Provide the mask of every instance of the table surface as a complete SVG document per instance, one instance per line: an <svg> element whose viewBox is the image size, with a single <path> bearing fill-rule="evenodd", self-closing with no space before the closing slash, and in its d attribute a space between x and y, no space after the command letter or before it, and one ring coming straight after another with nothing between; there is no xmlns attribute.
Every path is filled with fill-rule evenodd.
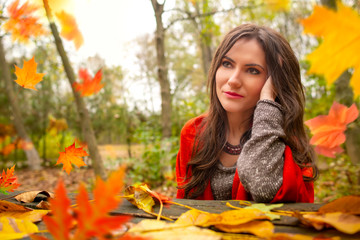
<svg viewBox="0 0 360 240"><path fill-rule="evenodd" d="M360 239L360 233L351 235L340 232L334 229L327 229L320 231L318 231L312 228L301 225L298 219L294 217L285 216L281 216L281 219L271 221L275 226L275 232L280 232L298 234L303 234L313 236L331 237L338 236L342 239ZM228 200L229 201L209 200L200 200L178 199L173 199L173 201L179 203L204 211L211 213L219 213L233 209L225 205L228 201L234 206L239 206L238 201ZM121 214L131 215L132 217L131 222L136 223L144 219L155 218L155 217L139 209L126 200L124 199L117 209L111 212L111 213L116 215ZM302 211L309 212L316 211L324 204L318 203L283 203L284 205L276 210L297 211ZM172 204L171 204L163 208L162 215L172 219L176 219L183 213L190 210L184 207ZM21 192L15 192L8 195L0 194L0 199L6 198L7 201L18 203L13 197ZM39 229L44 229L46 228L43 222L39 222L38 225ZM75 195L71 194L67 194L74 204ZM33 207L38 203L32 203L28 204L22 204L29 207ZM153 208L155 213L159 213L159 207L158 205ZM29 239L28 237L23 239Z"/></svg>

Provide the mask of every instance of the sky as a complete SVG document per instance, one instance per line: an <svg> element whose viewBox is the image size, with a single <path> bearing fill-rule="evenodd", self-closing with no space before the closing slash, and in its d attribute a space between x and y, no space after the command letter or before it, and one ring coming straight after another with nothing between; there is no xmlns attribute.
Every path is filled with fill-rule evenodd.
<svg viewBox="0 0 360 240"><path fill-rule="evenodd" d="M83 35L84 39L84 44L77 52L78 55L85 59L90 56L97 54L104 58L107 65L121 65L126 64L126 59L129 54L133 54L129 48L129 43L138 36L148 33L153 33L156 27L154 15L150 0L75 0L75 15L79 28Z"/></svg>

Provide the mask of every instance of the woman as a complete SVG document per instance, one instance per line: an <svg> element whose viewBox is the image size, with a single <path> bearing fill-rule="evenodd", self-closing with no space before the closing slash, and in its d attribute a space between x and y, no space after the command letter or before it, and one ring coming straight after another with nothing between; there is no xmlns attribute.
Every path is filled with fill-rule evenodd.
<svg viewBox="0 0 360 240"><path fill-rule="evenodd" d="M304 102L304 94L300 76L299 64L289 44L280 34L269 28L250 24L244 24L233 29L224 37L213 58L208 78L208 87L210 91L210 106L208 112L187 122L182 130L176 168L178 187L177 198L191 198L208 200L212 199L221 200L231 199L252 200L259 202L314 202L313 181L317 175L317 169L314 163L314 155L303 126Z"/></svg>

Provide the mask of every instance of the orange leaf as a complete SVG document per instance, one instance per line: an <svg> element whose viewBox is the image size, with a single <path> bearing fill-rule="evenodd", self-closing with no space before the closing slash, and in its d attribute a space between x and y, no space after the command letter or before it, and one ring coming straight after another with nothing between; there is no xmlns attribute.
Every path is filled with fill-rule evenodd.
<svg viewBox="0 0 360 240"><path fill-rule="evenodd" d="M301 22L304 27L304 32L313 34L324 39L317 49L312 52L307 58L311 63L311 68L309 69L309 73L319 74L324 76L328 84L332 84L344 71L350 68L354 68L354 72L350 81L350 85L354 88L354 98L360 94L360 54L353 54L360 52L360 17L358 13L350 7L345 6L338 1L337 7L337 11L334 11L325 7L315 6L313 13L310 17L301 21Z"/></svg>
<svg viewBox="0 0 360 240"><path fill-rule="evenodd" d="M35 85L40 82L45 74L43 73L36 73L36 70L37 64L35 61L34 56L32 59L28 61L24 61L23 67L22 69L18 67L15 64L15 75L17 76L17 80L14 81L24 88L26 88L36 90Z"/></svg>
<svg viewBox="0 0 360 240"><path fill-rule="evenodd" d="M74 164L79 167L84 166L86 165L81 157L88 156L88 152L84 151L82 147L76 148L75 145L75 141L72 145L66 148L65 147L65 152L60 152L60 155L56 164L56 165L62 163L63 163L63 169L69 174L72 169L72 165L70 164Z"/></svg>
<svg viewBox="0 0 360 240"><path fill-rule="evenodd" d="M6 173L4 169L0 178L0 193L5 194L9 194L6 192L12 192L21 185L15 182L17 177L13 176L14 172L15 164L13 167L9 169L7 169Z"/></svg>
<svg viewBox="0 0 360 240"><path fill-rule="evenodd" d="M74 83L75 90L81 92L82 97L83 96L89 96L94 94L98 92L103 88L104 84L99 83L102 79L102 73L101 69L95 74L94 78L92 78L86 69L80 69L79 72L79 78L83 80L83 82L81 83Z"/></svg>
<svg viewBox="0 0 360 240"><path fill-rule="evenodd" d="M316 145L315 150L318 154L321 154L330 157L335 157L334 153L339 153L344 150L340 147L340 144L344 143L346 139L344 132L346 129L347 124L352 122L358 117L359 111L354 103L349 109L344 105L334 102L330 110L328 115L321 115L307 121L305 123L310 129L313 136L310 141L311 144Z"/></svg>
<svg viewBox="0 0 360 240"><path fill-rule="evenodd" d="M76 210L77 215L78 227L74 237L74 239L89 239L92 237L101 237L108 234L113 230L117 229L131 217L125 216L110 216L109 212L117 208L121 200L115 197L121 190L123 186L123 182L124 168L121 168L112 173L106 182L99 178L97 178L94 191L93 189L94 201L90 203L84 186L82 184L79 189L79 193L77 197L77 202L78 206Z"/></svg>
<svg viewBox="0 0 360 240"><path fill-rule="evenodd" d="M52 216L44 216L43 220L46 225L48 230L56 240L70 240L70 231L73 225L74 219L72 215L72 210L70 206L70 201L66 194L66 190L64 184L62 180L60 180L56 189L55 190L55 198L50 200Z"/></svg>
<svg viewBox="0 0 360 240"><path fill-rule="evenodd" d="M324 213L339 212L351 214L360 214L360 196L351 195L349 196L345 196L337 199L321 207L318 211L318 212L323 214Z"/></svg>
<svg viewBox="0 0 360 240"><path fill-rule="evenodd" d="M27 1L21 6L19 6L19 0L15 0L14 2L9 5L7 9L9 16L9 20L3 25L3 29L7 32L12 33L12 40L14 41L18 40L22 42L27 42L30 36L36 37L47 33L40 23L38 22L39 18L34 16L34 12L40 8L31 4Z"/></svg>
<svg viewBox="0 0 360 240"><path fill-rule="evenodd" d="M60 11L62 12L55 14L58 19L59 20L62 27L60 35L66 39L70 41L74 41L74 42L76 49L79 49L80 47L83 43L84 42L83 37L79 29L75 19L72 15L69 14L64 11Z"/></svg>
<svg viewBox="0 0 360 240"><path fill-rule="evenodd" d="M8 145L4 146L2 150L1 149L1 153L5 156L8 156L14 149L15 151L15 144L13 143L9 143Z"/></svg>

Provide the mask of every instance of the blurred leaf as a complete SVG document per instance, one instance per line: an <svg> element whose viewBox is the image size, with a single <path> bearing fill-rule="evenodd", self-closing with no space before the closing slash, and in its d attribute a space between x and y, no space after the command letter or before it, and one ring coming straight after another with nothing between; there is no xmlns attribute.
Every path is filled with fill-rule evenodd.
<svg viewBox="0 0 360 240"><path fill-rule="evenodd" d="M77 49L79 49L82 44L83 44L84 40L76 22L76 19L71 15L65 12L66 11L62 11L60 12L55 14L58 19L60 22L61 26L61 30L60 35L66 39L66 40L73 41L76 48Z"/></svg>
<svg viewBox="0 0 360 240"><path fill-rule="evenodd" d="M22 69L18 67L15 64L15 75L17 76L17 80L15 80L16 83L25 88L36 90L35 85L40 82L45 74L43 73L36 73L37 62L36 64L34 56L31 60L27 61L24 60L23 68Z"/></svg>
<svg viewBox="0 0 360 240"><path fill-rule="evenodd" d="M318 212L324 214L324 213L339 212L358 215L359 213L360 215L360 196L355 196L351 195L349 196L345 196L337 199L327 204L326 204L319 209Z"/></svg>
<svg viewBox="0 0 360 240"><path fill-rule="evenodd" d="M215 225L216 228L222 231L232 233L250 233L255 235L259 237L266 238L270 237L273 234L274 230L274 226L271 222L267 221L253 221L242 224L236 225L223 224L219 224Z"/></svg>
<svg viewBox="0 0 360 240"><path fill-rule="evenodd" d="M354 88L354 98L360 94L360 54L353 54L360 52L360 17L358 13L350 7L345 6L338 1L336 12L325 7L315 6L312 15L306 19L302 20L301 22L304 27L304 32L313 34L324 39L318 48L310 54L307 58L311 63L311 67L308 72L326 76L325 77L328 84L332 84L343 72L349 68L354 68L354 73L350 81L350 85Z"/></svg>
<svg viewBox="0 0 360 240"><path fill-rule="evenodd" d="M81 96L90 96L100 91L104 86L105 85L99 82L102 80L102 72L101 68L95 75L93 79L86 69L80 69L79 72L79 77L84 82L80 83L74 83L75 90L81 93Z"/></svg>
<svg viewBox="0 0 360 240"><path fill-rule="evenodd" d="M42 194L47 196L50 200L50 198L54 198L54 194L46 191L29 191L18 194L14 197L17 201L26 203L30 203L34 201L34 199L39 195L37 194Z"/></svg>
<svg viewBox="0 0 360 240"><path fill-rule="evenodd" d="M0 235L0 239L6 240L7 239L20 239L32 233L35 233L39 231L37 226L35 224L28 220L17 219L5 217L1 217L0 220L0 229L1 227Z"/></svg>
<svg viewBox="0 0 360 240"><path fill-rule="evenodd" d="M74 164L79 167L84 166L86 165L81 157L88 156L88 152L84 151L82 147L76 148L75 146L75 142L70 146L65 148L65 152L60 152L60 155L56 164L56 165L62 163L63 165L63 170L64 170L69 174L72 169L72 164Z"/></svg>
<svg viewBox="0 0 360 240"><path fill-rule="evenodd" d="M288 0L264 0L265 3L267 7L274 11L289 11L290 7L290 1Z"/></svg>
<svg viewBox="0 0 360 240"><path fill-rule="evenodd" d="M21 205L6 201L2 200L0 200L0 213L7 212L7 211L20 212L28 212L33 210L31 209Z"/></svg>
<svg viewBox="0 0 360 240"><path fill-rule="evenodd" d="M340 144L344 143L346 139L344 132L346 129L347 124L352 122L358 117L359 111L354 103L349 109L344 105L334 102L330 110L328 115L321 115L314 118L306 121L305 123L310 129L313 136L310 141L310 144L316 145L315 151L319 154L330 157L335 157L334 153L339 153L344 150L340 147Z"/></svg>
<svg viewBox="0 0 360 240"><path fill-rule="evenodd" d="M9 5L7 9L9 16L9 20L2 25L3 29L7 32L11 33L12 41L18 40L21 42L27 42L31 36L37 37L46 34L47 32L38 21L39 19L38 17L34 16L34 12L38 10L40 7L30 4L27 0L23 5L19 6L19 0L15 0Z"/></svg>

